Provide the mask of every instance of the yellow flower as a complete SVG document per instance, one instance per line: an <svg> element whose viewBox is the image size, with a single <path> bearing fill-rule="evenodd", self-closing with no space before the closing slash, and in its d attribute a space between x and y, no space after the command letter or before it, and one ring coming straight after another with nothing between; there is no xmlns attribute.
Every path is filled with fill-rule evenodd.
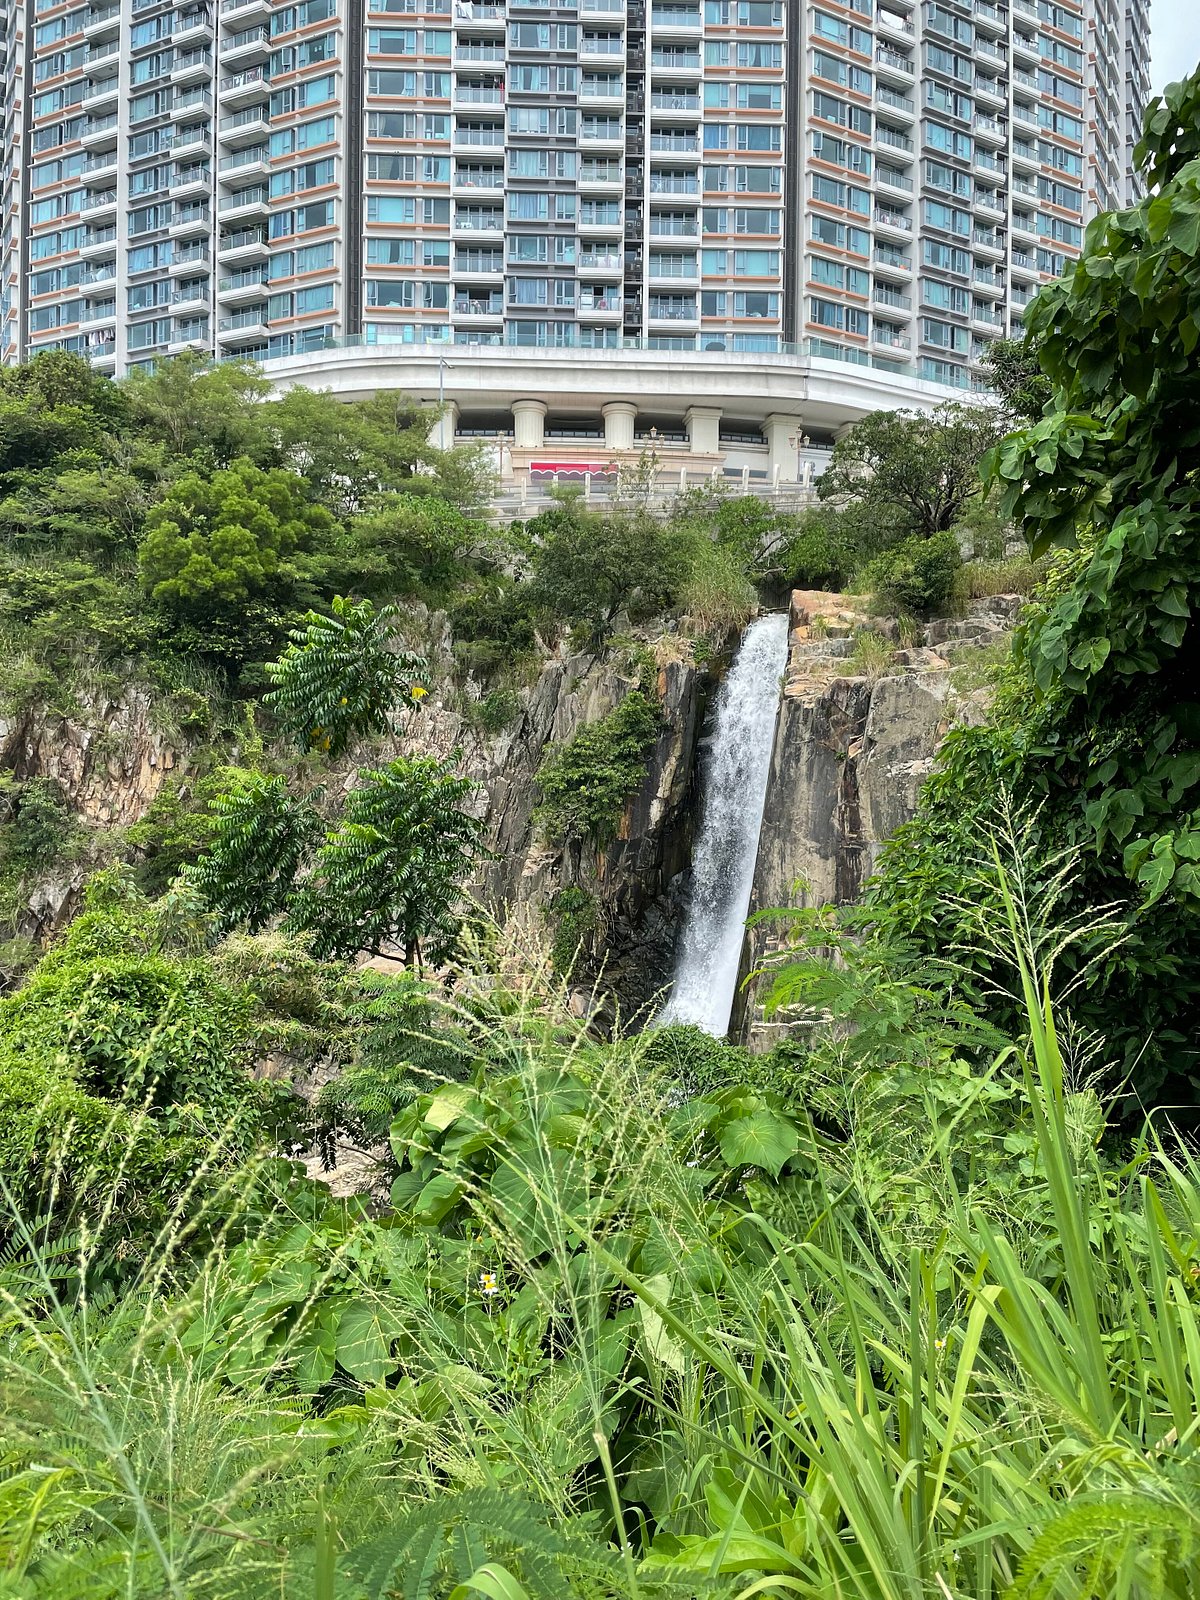
<svg viewBox="0 0 1200 1600"><path fill-rule="evenodd" d="M941 1351L945 1349L946 1345L946 1340L944 1338L935 1340L935 1349Z"/></svg>
<svg viewBox="0 0 1200 1600"><path fill-rule="evenodd" d="M426 688L420 685L414 685L411 691L412 699L418 700L426 696L428 692Z"/></svg>
<svg viewBox="0 0 1200 1600"><path fill-rule="evenodd" d="M348 697L342 696L339 703L342 706L346 706L348 703Z"/></svg>

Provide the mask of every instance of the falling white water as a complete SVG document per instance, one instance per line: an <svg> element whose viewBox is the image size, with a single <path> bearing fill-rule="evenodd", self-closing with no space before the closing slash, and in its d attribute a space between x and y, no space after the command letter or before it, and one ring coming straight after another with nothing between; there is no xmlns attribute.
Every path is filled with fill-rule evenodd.
<svg viewBox="0 0 1200 1600"><path fill-rule="evenodd" d="M785 667L788 627L785 613L761 616L748 629L718 693L706 765L699 830L693 855L691 896L681 936L671 997L657 1023L692 1023L716 1037L724 1037L729 1024L750 897L770 765L781 675Z"/></svg>

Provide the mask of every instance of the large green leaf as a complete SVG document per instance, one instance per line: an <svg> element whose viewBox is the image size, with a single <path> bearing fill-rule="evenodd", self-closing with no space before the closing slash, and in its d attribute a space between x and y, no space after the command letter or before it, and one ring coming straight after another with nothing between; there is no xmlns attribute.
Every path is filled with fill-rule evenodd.
<svg viewBox="0 0 1200 1600"><path fill-rule="evenodd" d="M367 1385L382 1382L394 1365L390 1352L390 1336L383 1324L380 1304L358 1299L346 1307L338 1321L335 1346L337 1358L341 1365L357 1379Z"/></svg>
<svg viewBox="0 0 1200 1600"><path fill-rule="evenodd" d="M719 1133L720 1150L725 1160L732 1166L756 1165L776 1177L788 1159L795 1154L799 1146L799 1134L791 1120L781 1113L763 1107L726 1123Z"/></svg>

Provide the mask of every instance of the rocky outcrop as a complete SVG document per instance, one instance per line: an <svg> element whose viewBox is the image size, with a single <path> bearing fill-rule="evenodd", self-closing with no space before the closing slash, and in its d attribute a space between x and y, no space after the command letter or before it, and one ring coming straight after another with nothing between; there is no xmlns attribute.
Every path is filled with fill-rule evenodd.
<svg viewBox="0 0 1200 1600"><path fill-rule="evenodd" d="M422 614L413 618L421 649L434 666L434 688L426 700L399 713L394 735L355 749L327 775L330 801L353 786L359 766L381 764L401 754L457 755L461 768L478 783L477 806L487 825L488 856L469 891L499 920L521 919L534 941L550 939L546 908L562 887L584 888L595 900L597 929L593 966L583 973L592 1010L591 985L598 974L601 1010L634 1011L669 981L675 929L666 887L687 862L696 747L710 673L695 666L677 640L662 639L655 686L663 714L663 726L640 787L627 804L615 837L605 849L550 846L535 828L538 771L547 750L612 711L639 680L621 657L559 649L520 697L520 709L498 734L479 733L464 692L451 678L451 642L443 617ZM51 779L72 811L97 831L128 826L142 818L168 777L188 771L188 747L167 737L155 721L156 703L147 689L130 684L117 696L81 697L78 711L68 717L36 707L0 725L0 767L21 780ZM94 851L77 868L51 869L33 888L18 931L43 944L75 915Z"/></svg>
<svg viewBox="0 0 1200 1600"><path fill-rule="evenodd" d="M888 634L895 638L895 624L880 624L856 613L846 596L804 591L793 595L788 667L778 717L750 909L851 904L859 898L885 842L914 813L921 785L932 769L938 747L952 725L983 719L987 692L957 689L952 667L968 653L1004 637L1021 602L1012 596L976 603L966 618L930 623L909 648L889 650ZM753 990L739 992L731 1034L764 1048L778 1031L762 1022ZM742 962L743 977L758 966L774 938L769 925L748 931ZM854 654L852 636L864 629L878 633L878 648Z"/></svg>
<svg viewBox="0 0 1200 1600"><path fill-rule="evenodd" d="M70 716L51 714L36 706L9 720L0 717L0 770L10 770L19 781L41 778L54 782L68 805L86 821L97 826L123 826L139 820L166 780L186 759L174 741L155 725L153 699L146 689L128 685L117 696L82 692L77 711Z"/></svg>

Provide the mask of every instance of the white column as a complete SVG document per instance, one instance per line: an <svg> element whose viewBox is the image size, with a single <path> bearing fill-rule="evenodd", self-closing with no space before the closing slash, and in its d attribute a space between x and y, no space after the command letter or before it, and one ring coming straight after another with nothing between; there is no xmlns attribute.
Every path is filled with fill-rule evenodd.
<svg viewBox="0 0 1200 1600"><path fill-rule="evenodd" d="M685 418L688 430L690 452L699 455L720 455L720 444L719 427L721 415L721 408L692 406L686 413Z"/></svg>
<svg viewBox="0 0 1200 1600"><path fill-rule="evenodd" d="M790 415L775 413L765 417L763 427L769 449L769 465L773 477L778 471L778 479L787 482L796 482L798 450L794 441L803 431L801 419Z"/></svg>
<svg viewBox="0 0 1200 1600"><path fill-rule="evenodd" d="M636 405L628 402L610 402L601 407L605 425L605 447L611 451L631 451L634 447L634 432L636 413Z"/></svg>
<svg viewBox="0 0 1200 1600"><path fill-rule="evenodd" d="M454 448L457 425L459 417L459 407L454 401L446 401L443 412L433 428L430 442L438 449L448 450Z"/></svg>
<svg viewBox="0 0 1200 1600"><path fill-rule="evenodd" d="M544 444L544 420L547 410L547 404L539 400L523 399L512 402L512 410L514 421L514 448L521 450L540 450Z"/></svg>

